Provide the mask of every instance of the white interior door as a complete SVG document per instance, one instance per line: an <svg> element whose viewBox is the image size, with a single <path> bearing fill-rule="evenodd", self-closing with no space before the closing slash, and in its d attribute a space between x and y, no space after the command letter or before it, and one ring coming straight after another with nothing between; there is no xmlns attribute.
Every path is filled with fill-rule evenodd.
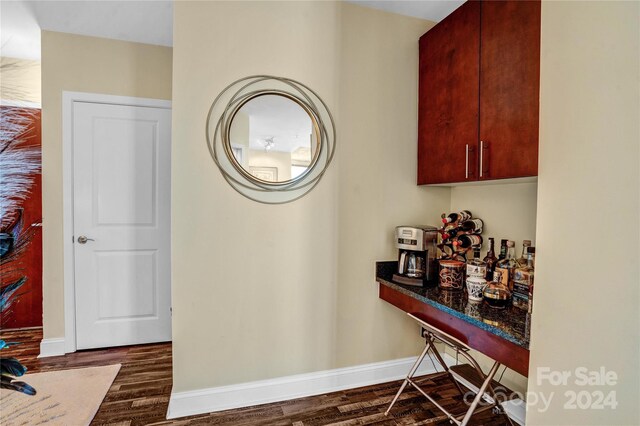
<svg viewBox="0 0 640 426"><path fill-rule="evenodd" d="M80 349L137 344L171 340L170 263L170 151L171 109L79 102L74 102L73 113L74 249L75 263L76 347Z"/></svg>

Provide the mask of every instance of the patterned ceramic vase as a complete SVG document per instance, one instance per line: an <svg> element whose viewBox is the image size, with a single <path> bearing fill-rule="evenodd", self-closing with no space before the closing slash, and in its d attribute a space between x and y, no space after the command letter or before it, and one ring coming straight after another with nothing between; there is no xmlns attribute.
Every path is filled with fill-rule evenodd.
<svg viewBox="0 0 640 426"><path fill-rule="evenodd" d="M439 284L440 288L448 290L462 290L464 285L464 281L465 263L460 261L452 260L440 260Z"/></svg>
<svg viewBox="0 0 640 426"><path fill-rule="evenodd" d="M467 277L466 283L467 285L468 299L474 301L483 301L483 291L487 284L486 280L484 278L475 276Z"/></svg>

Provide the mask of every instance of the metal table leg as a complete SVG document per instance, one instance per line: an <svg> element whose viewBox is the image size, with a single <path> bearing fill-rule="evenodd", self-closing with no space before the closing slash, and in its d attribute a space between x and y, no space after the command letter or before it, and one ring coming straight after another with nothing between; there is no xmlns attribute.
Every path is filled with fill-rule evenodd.
<svg viewBox="0 0 640 426"><path fill-rule="evenodd" d="M425 339L426 343L425 348L412 367L409 372L385 413L385 416L388 415L391 409L409 383L441 411L445 414L448 419L453 423L460 426L466 426L473 414L478 413L496 407L502 409L501 404L491 384L492 381L500 366L499 362L495 361L486 377L475 359L467 352L469 349L467 345L455 338L439 330L410 314L409 315L423 325L425 329ZM444 361L435 345L435 339L456 350L461 355L469 361L479 375L480 378L485 377L481 386L465 414L456 416L449 412L430 396L413 381L413 377L430 349L445 371L439 374L448 374L462 395L465 394L449 368ZM480 402L484 396L487 391L493 400L493 405L477 408ZM509 423L513 425L511 419L507 416Z"/></svg>
<svg viewBox="0 0 640 426"><path fill-rule="evenodd" d="M412 367L409 372L402 384L385 413L385 417L387 415L408 383L410 383L413 376L419 367L427 353L429 349L428 343L425 348Z"/></svg>
<svg viewBox="0 0 640 426"><path fill-rule="evenodd" d="M498 369L500 365L499 362L495 361L479 390L467 412L464 417L461 423L461 426L466 426L483 396L487 388L490 384Z"/></svg>

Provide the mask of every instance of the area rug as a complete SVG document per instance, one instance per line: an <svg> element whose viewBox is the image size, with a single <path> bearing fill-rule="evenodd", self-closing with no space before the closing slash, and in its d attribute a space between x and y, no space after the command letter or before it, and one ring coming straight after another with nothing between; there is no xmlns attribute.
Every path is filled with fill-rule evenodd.
<svg viewBox="0 0 640 426"><path fill-rule="evenodd" d="M34 387L38 393L34 396L29 396L16 392L4 389L0 389L0 425L4 426L17 425L71 425L76 426L89 425L117 374L120 369L121 364L28 374L19 379Z"/></svg>

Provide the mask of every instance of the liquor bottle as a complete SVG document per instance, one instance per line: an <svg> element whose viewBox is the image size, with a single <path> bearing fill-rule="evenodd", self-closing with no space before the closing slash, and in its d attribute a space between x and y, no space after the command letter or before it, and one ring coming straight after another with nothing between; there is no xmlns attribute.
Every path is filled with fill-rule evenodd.
<svg viewBox="0 0 640 426"><path fill-rule="evenodd" d="M466 271L466 277L472 277L472 276L485 278L487 269L486 262L480 259L480 246L475 246L473 250L473 259L467 262Z"/></svg>
<svg viewBox="0 0 640 426"><path fill-rule="evenodd" d="M512 296L509 290L502 282L502 274L500 271L496 270L493 275L493 279L488 283L483 291L483 295L484 299L491 308L503 309L507 307Z"/></svg>
<svg viewBox="0 0 640 426"><path fill-rule="evenodd" d="M448 215L442 214L442 222L446 224L447 223L463 222L471 218L472 216L471 212L467 210L465 210L455 213L451 213Z"/></svg>
<svg viewBox="0 0 640 426"><path fill-rule="evenodd" d="M523 266L516 267L513 281L514 289L513 287L514 306L518 307L525 310L529 310L532 300L534 274L535 254L535 247L527 247L527 263Z"/></svg>
<svg viewBox="0 0 640 426"><path fill-rule="evenodd" d="M531 241L529 240L524 240L523 243L523 247L521 256L516 260L518 267L523 267L527 265L527 258L528 254L527 250L531 245Z"/></svg>
<svg viewBox="0 0 640 426"><path fill-rule="evenodd" d="M513 290L513 281L514 273L516 266L516 262L514 253L515 251L514 247L515 245L513 241L507 241L506 244L507 251L506 252L506 257L496 263L496 271L500 271L502 274L501 278L504 285L511 291Z"/></svg>
<svg viewBox="0 0 640 426"><path fill-rule="evenodd" d="M482 233L483 227L483 222L480 218L476 218L474 219L470 219L465 221L460 224L460 227L462 231L467 232L478 233L478 234Z"/></svg>
<svg viewBox="0 0 640 426"><path fill-rule="evenodd" d="M486 264L486 276L485 278L488 282L492 279L496 264L498 260L495 255L494 246L494 238L489 238L489 249L486 255L483 260Z"/></svg>
<svg viewBox="0 0 640 426"><path fill-rule="evenodd" d="M448 223L450 224L445 225L444 230L442 234L443 239L446 239L453 238L462 231L461 228L452 223Z"/></svg>
<svg viewBox="0 0 640 426"><path fill-rule="evenodd" d="M482 236L475 234L463 234L456 237L453 241L453 245L457 248L468 248L472 246L481 246L483 241Z"/></svg>
<svg viewBox="0 0 640 426"><path fill-rule="evenodd" d="M500 253L498 257L498 260L502 260L506 257L507 249L507 239L502 239L501 242Z"/></svg>

